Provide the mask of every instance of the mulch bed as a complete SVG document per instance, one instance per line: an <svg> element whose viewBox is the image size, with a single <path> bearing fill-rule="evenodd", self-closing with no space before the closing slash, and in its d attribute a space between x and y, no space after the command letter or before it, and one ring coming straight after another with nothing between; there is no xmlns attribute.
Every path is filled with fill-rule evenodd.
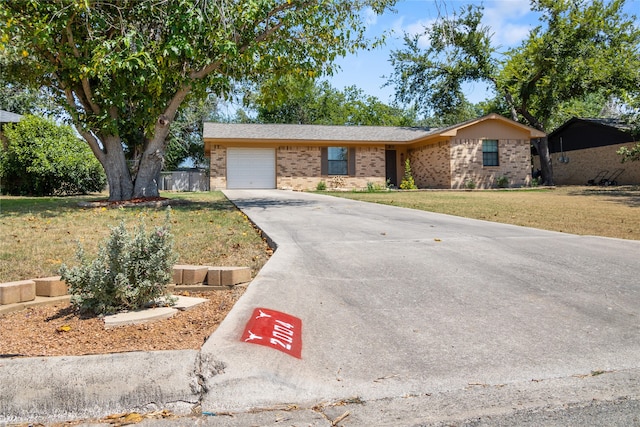
<svg viewBox="0 0 640 427"><path fill-rule="evenodd" d="M154 197L150 198L136 198L127 200L115 201L106 200L90 201L82 201L77 204L83 208L98 208L105 207L109 208L130 207L162 207L172 205L181 205L188 204L189 200L172 199L161 197Z"/></svg>

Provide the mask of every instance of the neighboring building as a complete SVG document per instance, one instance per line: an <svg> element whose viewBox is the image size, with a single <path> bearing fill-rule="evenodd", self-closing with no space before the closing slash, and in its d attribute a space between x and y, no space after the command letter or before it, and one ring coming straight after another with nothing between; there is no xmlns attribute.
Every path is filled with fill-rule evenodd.
<svg viewBox="0 0 640 427"><path fill-rule="evenodd" d="M616 152L620 147L625 146L631 147L636 141L629 126L613 119L594 119L572 118L548 135L550 156L552 161L554 181L556 185L578 185L615 183L621 185L640 184L640 165L636 162L621 163L621 157ZM540 168L539 156L534 155L534 168Z"/></svg>
<svg viewBox="0 0 640 427"><path fill-rule="evenodd" d="M158 190L191 192L194 191L209 191L209 181L207 171L195 168L190 169L180 169L172 171L162 171L160 174L160 178L158 181Z"/></svg>
<svg viewBox="0 0 640 427"><path fill-rule="evenodd" d="M467 181L472 181L477 189L495 187L498 177L506 177L511 187L528 186L531 181L530 139L546 136L542 132L496 114L492 114L441 129L359 126L290 125L270 124L236 124L204 123L205 154L210 158L210 188L274 188L304 190L315 189L319 182L324 181L328 187L349 189L366 188L368 183L383 185L387 181L398 187L403 177L405 160L409 158L415 182L420 188L465 188Z"/></svg>
<svg viewBox="0 0 640 427"><path fill-rule="evenodd" d="M22 116L14 113L9 112L4 110L0 110L0 141L4 141L4 135L2 132L3 128L6 123L15 123L19 122L22 118Z"/></svg>

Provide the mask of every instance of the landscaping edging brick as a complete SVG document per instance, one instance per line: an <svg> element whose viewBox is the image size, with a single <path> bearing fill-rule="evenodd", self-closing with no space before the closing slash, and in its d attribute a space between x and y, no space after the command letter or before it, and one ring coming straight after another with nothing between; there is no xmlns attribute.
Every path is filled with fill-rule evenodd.
<svg viewBox="0 0 640 427"><path fill-rule="evenodd" d="M28 302L34 300L36 296L36 283L32 280L21 280L19 281L9 282L0 284L0 305Z"/></svg>
<svg viewBox="0 0 640 427"><path fill-rule="evenodd" d="M68 287L59 275L50 277L24 280L4 283L0 283L0 314L5 314L34 306L52 304L69 301L71 297L68 293ZM231 289L234 287L251 281L251 271L249 267L220 267L181 264L173 266L173 284L168 285L171 290L197 292L206 292Z"/></svg>

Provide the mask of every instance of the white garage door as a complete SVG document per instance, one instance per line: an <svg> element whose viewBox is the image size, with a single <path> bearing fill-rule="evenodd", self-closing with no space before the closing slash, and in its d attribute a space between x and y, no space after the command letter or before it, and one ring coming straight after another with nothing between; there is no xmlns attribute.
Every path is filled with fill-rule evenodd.
<svg viewBox="0 0 640 427"><path fill-rule="evenodd" d="M232 189L244 189L248 188L261 189L273 189L276 185L275 149L271 148L228 148L227 153L227 188Z"/></svg>

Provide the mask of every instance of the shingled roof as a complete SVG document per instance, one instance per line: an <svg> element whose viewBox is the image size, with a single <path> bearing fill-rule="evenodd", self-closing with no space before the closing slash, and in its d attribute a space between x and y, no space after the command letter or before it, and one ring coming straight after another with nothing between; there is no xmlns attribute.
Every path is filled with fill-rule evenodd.
<svg viewBox="0 0 640 427"><path fill-rule="evenodd" d="M307 125L285 124L232 124L204 122L203 135L205 139L280 140L321 141L338 141L367 142L371 141L386 142L407 142L429 135L435 131L427 128L411 127L356 126Z"/></svg>
<svg viewBox="0 0 640 427"><path fill-rule="evenodd" d="M213 142L217 140L226 141L233 140L247 142L305 141L322 143L339 141L356 144L372 143L393 144L408 144L441 136L455 136L459 130L486 120L499 120L511 126L517 127L528 131L531 138L541 137L545 134L531 127L515 122L494 113L443 128L432 129L420 127L357 126L306 125L292 124L241 124L204 122L203 135L204 139Z"/></svg>

